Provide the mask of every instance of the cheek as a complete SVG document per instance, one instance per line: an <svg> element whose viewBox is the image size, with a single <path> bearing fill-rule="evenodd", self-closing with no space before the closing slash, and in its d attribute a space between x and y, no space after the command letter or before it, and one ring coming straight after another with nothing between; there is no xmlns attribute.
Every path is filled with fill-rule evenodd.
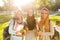
<svg viewBox="0 0 60 40"><path fill-rule="evenodd" d="M34 15L32 14L32 13L28 15L30 16Z"/></svg>
<svg viewBox="0 0 60 40"><path fill-rule="evenodd" d="M44 17L47 17L47 15L44 15Z"/></svg>
<svg viewBox="0 0 60 40"><path fill-rule="evenodd" d="M41 14L41 16L44 16L44 14Z"/></svg>

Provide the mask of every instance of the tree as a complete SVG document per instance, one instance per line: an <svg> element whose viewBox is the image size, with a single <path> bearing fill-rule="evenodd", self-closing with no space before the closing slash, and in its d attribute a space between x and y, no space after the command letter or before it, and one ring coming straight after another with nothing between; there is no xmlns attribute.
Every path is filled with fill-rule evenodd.
<svg viewBox="0 0 60 40"><path fill-rule="evenodd" d="M3 0L4 4L4 9L8 11L12 11L17 9L13 6L13 0Z"/></svg>

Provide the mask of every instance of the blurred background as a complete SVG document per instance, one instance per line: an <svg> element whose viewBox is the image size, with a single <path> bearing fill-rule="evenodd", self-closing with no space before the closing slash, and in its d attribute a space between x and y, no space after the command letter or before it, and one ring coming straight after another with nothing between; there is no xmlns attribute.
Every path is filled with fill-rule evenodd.
<svg viewBox="0 0 60 40"><path fill-rule="evenodd" d="M43 6L47 7L48 8L50 12L50 17L49 15L50 20L52 20L56 25L56 21L59 20L60 20L60 0L0 0L0 40L3 40L3 32L4 28L8 26L9 25L9 21L13 16L15 11L19 9L20 10L23 12L23 17L26 18L26 13L27 11L30 7L34 9L35 11L35 16L36 18L39 17L39 9Z"/></svg>

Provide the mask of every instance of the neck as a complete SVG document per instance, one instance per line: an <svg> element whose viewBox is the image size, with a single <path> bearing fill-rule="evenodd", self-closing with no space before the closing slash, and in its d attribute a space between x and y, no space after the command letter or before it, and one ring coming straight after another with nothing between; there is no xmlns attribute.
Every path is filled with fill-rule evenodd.
<svg viewBox="0 0 60 40"><path fill-rule="evenodd" d="M24 22L19 22L21 23L17 22L18 24L22 24Z"/></svg>

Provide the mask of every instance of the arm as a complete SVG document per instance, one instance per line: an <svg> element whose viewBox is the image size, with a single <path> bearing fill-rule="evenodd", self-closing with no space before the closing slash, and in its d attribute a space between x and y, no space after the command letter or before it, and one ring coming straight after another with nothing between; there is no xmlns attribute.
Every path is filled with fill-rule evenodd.
<svg viewBox="0 0 60 40"><path fill-rule="evenodd" d="M56 26L52 21L50 23L51 27L51 35L54 35L54 27Z"/></svg>
<svg viewBox="0 0 60 40"><path fill-rule="evenodd" d="M60 33L60 27L56 26L55 29L56 31Z"/></svg>
<svg viewBox="0 0 60 40"><path fill-rule="evenodd" d="M11 34L15 34L16 30L15 32L13 29L14 24L13 26L14 22L12 19L9 24L9 31L8 29L10 35Z"/></svg>
<svg viewBox="0 0 60 40"><path fill-rule="evenodd" d="M42 33L45 35L54 35L54 28L55 26L53 22L50 22L50 32Z"/></svg>

